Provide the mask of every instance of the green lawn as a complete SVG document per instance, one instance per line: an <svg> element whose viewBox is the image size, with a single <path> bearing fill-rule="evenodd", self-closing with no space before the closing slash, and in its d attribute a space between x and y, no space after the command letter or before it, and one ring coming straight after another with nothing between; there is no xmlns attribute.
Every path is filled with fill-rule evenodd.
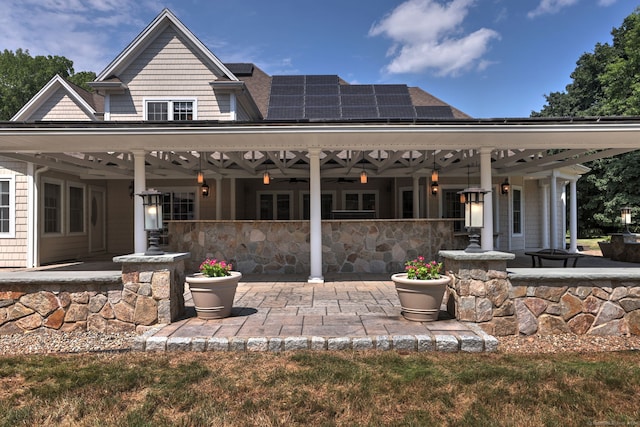
<svg viewBox="0 0 640 427"><path fill-rule="evenodd" d="M39 356L0 358L0 425L145 426L425 426L439 425L462 426L537 426L636 425L640 422L640 352L543 355L538 356L493 354L401 354L394 352L358 353L346 352L309 352L276 354L254 353L191 353L147 354L139 353L62 356Z"/></svg>

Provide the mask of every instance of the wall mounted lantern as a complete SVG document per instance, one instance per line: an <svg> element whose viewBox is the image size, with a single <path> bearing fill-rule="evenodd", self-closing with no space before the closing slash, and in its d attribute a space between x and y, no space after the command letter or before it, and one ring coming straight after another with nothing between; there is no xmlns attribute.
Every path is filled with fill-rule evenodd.
<svg viewBox="0 0 640 427"><path fill-rule="evenodd" d="M434 150L433 157L433 168L431 176L431 194L435 196L437 196L439 189L438 180L439 182L439 174L437 169L436 168L435 156L435 152Z"/></svg>
<svg viewBox="0 0 640 427"><path fill-rule="evenodd" d="M435 196L437 196L437 195L439 191L439 186L437 181L433 181L431 185L431 194Z"/></svg>
<svg viewBox="0 0 640 427"><path fill-rule="evenodd" d="M625 228L623 233L626 234L631 234L630 230L629 229L629 225L631 222L632 208L628 206L626 207L621 208L621 219L623 224Z"/></svg>
<svg viewBox="0 0 640 427"><path fill-rule="evenodd" d="M163 227L162 192L152 189L148 189L139 194L138 195L142 198L144 209L144 230L149 232L149 245L144 255L160 255L165 254L159 246L159 234Z"/></svg>
<svg viewBox="0 0 640 427"><path fill-rule="evenodd" d="M210 193L210 188L207 183L205 179L201 187L201 193L203 197L208 197Z"/></svg>
<svg viewBox="0 0 640 427"><path fill-rule="evenodd" d="M509 193L510 189L510 184L507 177L505 180L501 185L501 193L502 195L506 195Z"/></svg>
<svg viewBox="0 0 640 427"><path fill-rule="evenodd" d="M479 231L477 230L484 228L484 195L490 192L481 188L468 188L458 193L461 195L461 201L464 197L465 211L465 227L468 229L470 242L464 252L484 252L479 244Z"/></svg>

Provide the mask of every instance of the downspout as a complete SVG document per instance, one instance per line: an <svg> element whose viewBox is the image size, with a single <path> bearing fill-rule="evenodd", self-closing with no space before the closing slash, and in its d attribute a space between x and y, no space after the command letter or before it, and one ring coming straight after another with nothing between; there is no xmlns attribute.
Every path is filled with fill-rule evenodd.
<svg viewBox="0 0 640 427"><path fill-rule="evenodd" d="M40 175L49 170L48 166L43 167L34 171L34 163L27 163L27 175L29 183L28 204L28 222L27 253L27 268L40 267L39 244L39 212L40 212L38 200L39 201Z"/></svg>

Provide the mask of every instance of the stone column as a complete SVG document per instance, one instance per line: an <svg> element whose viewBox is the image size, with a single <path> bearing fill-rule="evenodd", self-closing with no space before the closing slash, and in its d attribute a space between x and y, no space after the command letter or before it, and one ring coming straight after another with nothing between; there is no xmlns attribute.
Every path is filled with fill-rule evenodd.
<svg viewBox="0 0 640 427"><path fill-rule="evenodd" d="M493 251L478 253L470 253L463 251L440 251L439 255L443 258L445 271L453 277L449 285L449 297L447 303L447 311L458 320L478 323L483 330L492 335L512 335L518 333L518 324L514 304L509 298L510 286L506 269L507 261L515 258L515 254Z"/></svg>
<svg viewBox="0 0 640 427"><path fill-rule="evenodd" d="M122 275L123 289L119 301L114 303L114 315L120 320L137 325L148 326L159 324L167 324L177 320L184 314L184 284L185 280L184 261L190 257L190 253L168 253L163 255L151 256L145 256L138 254L133 254L114 257L113 262L122 263Z"/></svg>

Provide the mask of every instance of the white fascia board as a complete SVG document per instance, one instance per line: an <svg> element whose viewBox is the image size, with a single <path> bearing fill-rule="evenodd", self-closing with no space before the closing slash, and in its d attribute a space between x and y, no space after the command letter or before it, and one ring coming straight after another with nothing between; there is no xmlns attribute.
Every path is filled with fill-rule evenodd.
<svg viewBox="0 0 640 427"><path fill-rule="evenodd" d="M95 81L101 81L117 73L117 70L130 63L140 50L150 42L166 25L173 24L204 56L228 78L235 81L238 80L210 50L168 9L165 8L119 55L96 77Z"/></svg>
<svg viewBox="0 0 640 427"><path fill-rule="evenodd" d="M10 119L10 121L26 121L33 112L38 108L53 94L61 87L65 89L68 94L88 115L92 120L96 120L95 116L96 112L94 108L85 101L63 78L56 74L41 90Z"/></svg>

